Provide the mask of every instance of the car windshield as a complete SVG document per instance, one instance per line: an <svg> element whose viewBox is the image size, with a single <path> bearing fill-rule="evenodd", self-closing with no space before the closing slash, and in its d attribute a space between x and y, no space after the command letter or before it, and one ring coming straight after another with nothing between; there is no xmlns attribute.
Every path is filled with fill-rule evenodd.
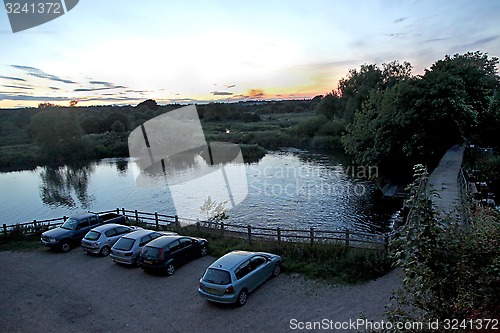
<svg viewBox="0 0 500 333"><path fill-rule="evenodd" d="M118 241L113 247L113 248L118 250L129 251L132 247L135 241L134 239L126 238L127 237L123 237L118 240Z"/></svg>
<svg viewBox="0 0 500 333"><path fill-rule="evenodd" d="M92 230L88 232L84 238L88 240L98 240L101 234L101 233L97 231Z"/></svg>
<svg viewBox="0 0 500 333"><path fill-rule="evenodd" d="M206 272L203 278L203 282L204 281L215 284L222 285L226 285L231 283L231 278L229 272L224 270L215 269L209 268Z"/></svg>
<svg viewBox="0 0 500 333"><path fill-rule="evenodd" d="M74 230L78 223L78 221L72 218L69 218L69 219L65 221L61 227L62 228L70 230Z"/></svg>

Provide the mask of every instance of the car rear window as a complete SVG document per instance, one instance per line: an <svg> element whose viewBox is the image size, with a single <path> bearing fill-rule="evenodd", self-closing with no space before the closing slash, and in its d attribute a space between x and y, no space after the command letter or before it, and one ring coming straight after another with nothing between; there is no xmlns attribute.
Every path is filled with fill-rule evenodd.
<svg viewBox="0 0 500 333"><path fill-rule="evenodd" d="M123 237L118 240L118 241L113 247L113 248L118 250L129 251L132 247L135 241L134 239L126 238L127 237Z"/></svg>
<svg viewBox="0 0 500 333"><path fill-rule="evenodd" d="M100 232L91 230L93 231L90 231L86 234L85 239L90 240L98 240L101 234Z"/></svg>
<svg viewBox="0 0 500 333"><path fill-rule="evenodd" d="M221 285L226 285L231 283L231 278L229 272L224 270L209 268L203 277L203 281L210 283Z"/></svg>
<svg viewBox="0 0 500 333"><path fill-rule="evenodd" d="M153 247L149 246L145 246L142 250L142 254L150 258L156 258L159 256L160 252L160 248Z"/></svg>

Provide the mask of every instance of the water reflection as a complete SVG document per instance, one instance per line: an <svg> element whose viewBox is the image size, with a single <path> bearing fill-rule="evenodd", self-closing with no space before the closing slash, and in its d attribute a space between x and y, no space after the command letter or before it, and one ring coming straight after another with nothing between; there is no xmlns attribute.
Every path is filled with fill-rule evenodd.
<svg viewBox="0 0 500 333"><path fill-rule="evenodd" d="M40 195L43 203L50 206L74 208L80 203L82 208L87 209L90 207L95 197L88 194L88 185L92 174L95 170L95 164L85 164L77 166L68 165L60 167L43 167L40 173L41 182L40 191Z"/></svg>

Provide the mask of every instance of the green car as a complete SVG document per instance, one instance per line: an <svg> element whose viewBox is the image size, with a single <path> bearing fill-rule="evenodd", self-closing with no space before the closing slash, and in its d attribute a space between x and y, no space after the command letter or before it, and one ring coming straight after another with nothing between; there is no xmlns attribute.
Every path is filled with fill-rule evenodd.
<svg viewBox="0 0 500 333"><path fill-rule="evenodd" d="M279 275L281 271L281 266L282 260L280 256L274 254L263 252L233 251L221 257L208 267L203 276L199 281L199 286L198 291L201 296L209 301L221 303L233 303L239 306L243 306L246 302L249 294L255 290L268 279Z"/></svg>

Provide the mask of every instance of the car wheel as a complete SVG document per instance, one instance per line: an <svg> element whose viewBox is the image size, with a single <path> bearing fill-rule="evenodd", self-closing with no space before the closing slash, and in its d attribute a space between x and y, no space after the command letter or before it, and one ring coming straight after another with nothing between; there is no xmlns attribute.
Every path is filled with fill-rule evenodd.
<svg viewBox="0 0 500 333"><path fill-rule="evenodd" d="M104 246L100 251L100 255L105 257L109 255L110 253L110 247L108 246Z"/></svg>
<svg viewBox="0 0 500 333"><path fill-rule="evenodd" d="M247 290L243 289L243 291L242 289L238 295L236 303L238 306L242 306L246 304L248 298L248 294Z"/></svg>
<svg viewBox="0 0 500 333"><path fill-rule="evenodd" d="M200 252L201 256L203 256L207 255L208 251L208 248L206 246L202 246Z"/></svg>
<svg viewBox="0 0 500 333"><path fill-rule="evenodd" d="M166 268L166 273L169 277L170 276L174 273L175 269L174 265L173 264L169 264Z"/></svg>
<svg viewBox="0 0 500 333"><path fill-rule="evenodd" d="M61 251L64 252L68 252L71 248L71 246L69 242L67 241L63 241L61 244Z"/></svg>
<svg viewBox="0 0 500 333"><path fill-rule="evenodd" d="M272 275L274 277L278 276L281 272L281 265L279 262L275 264L273 268Z"/></svg>

